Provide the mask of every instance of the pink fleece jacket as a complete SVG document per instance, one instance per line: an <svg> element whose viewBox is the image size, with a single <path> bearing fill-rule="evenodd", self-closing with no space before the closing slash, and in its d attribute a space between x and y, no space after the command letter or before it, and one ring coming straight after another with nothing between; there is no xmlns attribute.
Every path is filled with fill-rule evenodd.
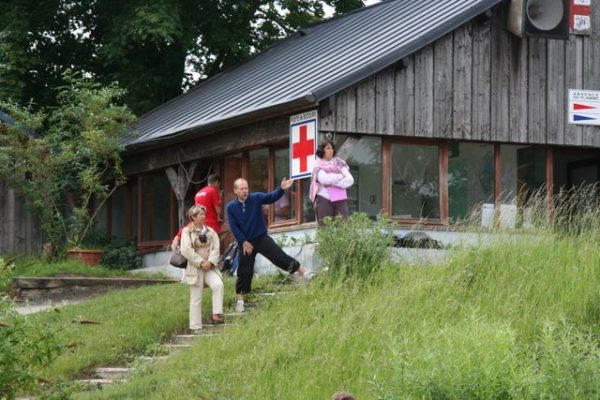
<svg viewBox="0 0 600 400"><path fill-rule="evenodd" d="M347 168L348 166L345 161L336 157L332 159L332 164L321 158L317 158L315 167L313 168L310 187L309 190L309 197L313 203L319 190L321 185L318 181L317 177L319 169L329 173L342 173L343 168Z"/></svg>

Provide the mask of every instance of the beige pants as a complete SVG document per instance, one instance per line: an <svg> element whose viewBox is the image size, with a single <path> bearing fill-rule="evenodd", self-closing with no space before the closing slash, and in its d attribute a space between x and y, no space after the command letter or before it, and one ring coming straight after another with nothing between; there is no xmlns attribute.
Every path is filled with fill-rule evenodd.
<svg viewBox="0 0 600 400"><path fill-rule="evenodd" d="M190 285L189 329L202 329L202 316L201 309L203 288L205 283L212 291L212 314L223 314L223 304L224 288L222 280L219 274L212 269L208 271L198 271L198 278L195 285Z"/></svg>

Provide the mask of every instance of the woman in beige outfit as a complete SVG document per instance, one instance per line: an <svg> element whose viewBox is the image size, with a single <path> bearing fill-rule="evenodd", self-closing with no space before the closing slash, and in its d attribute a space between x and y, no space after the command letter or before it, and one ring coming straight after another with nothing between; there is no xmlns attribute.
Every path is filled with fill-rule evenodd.
<svg viewBox="0 0 600 400"><path fill-rule="evenodd" d="M202 329L202 318L201 309L203 286L208 286L212 291L212 324L223 324L223 300L224 288L221 274L216 268L219 258L219 237L213 229L204 224L206 213L205 206L192 206L187 212L191 223L183 229L181 240L181 253L188 261L185 273L185 279L190 288L189 328L193 330Z"/></svg>

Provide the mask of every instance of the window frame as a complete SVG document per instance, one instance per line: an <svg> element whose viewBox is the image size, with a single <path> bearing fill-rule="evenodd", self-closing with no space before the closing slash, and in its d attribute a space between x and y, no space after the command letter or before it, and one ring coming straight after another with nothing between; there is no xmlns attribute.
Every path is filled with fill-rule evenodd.
<svg viewBox="0 0 600 400"><path fill-rule="evenodd" d="M448 226L449 222L448 215L448 152L449 144L448 140L436 139L402 138L389 138L383 138L382 147L382 167L383 171L382 176L382 207L384 212L390 217L392 221L402 225ZM437 146L438 150L439 198L439 208L440 218L394 218L392 215L392 205L393 201L391 188L393 159L392 158L392 145L414 145Z"/></svg>
<svg viewBox="0 0 600 400"><path fill-rule="evenodd" d="M165 174L164 170L154 171L138 175L137 196L137 244L138 248L157 247L168 245L171 243L172 238L178 230L177 203L177 199L169 182L170 193L169 200L169 238L162 240L143 240L142 234L143 232L143 209L142 207L144 180L151 176L155 175Z"/></svg>

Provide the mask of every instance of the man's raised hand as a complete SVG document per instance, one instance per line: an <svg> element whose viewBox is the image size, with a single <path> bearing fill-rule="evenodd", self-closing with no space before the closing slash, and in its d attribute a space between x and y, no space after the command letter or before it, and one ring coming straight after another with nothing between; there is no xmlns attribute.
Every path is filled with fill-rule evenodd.
<svg viewBox="0 0 600 400"><path fill-rule="evenodd" d="M280 187L284 190L288 190L293 185L294 181L295 180L289 179L288 179L285 177L284 177L281 183Z"/></svg>

